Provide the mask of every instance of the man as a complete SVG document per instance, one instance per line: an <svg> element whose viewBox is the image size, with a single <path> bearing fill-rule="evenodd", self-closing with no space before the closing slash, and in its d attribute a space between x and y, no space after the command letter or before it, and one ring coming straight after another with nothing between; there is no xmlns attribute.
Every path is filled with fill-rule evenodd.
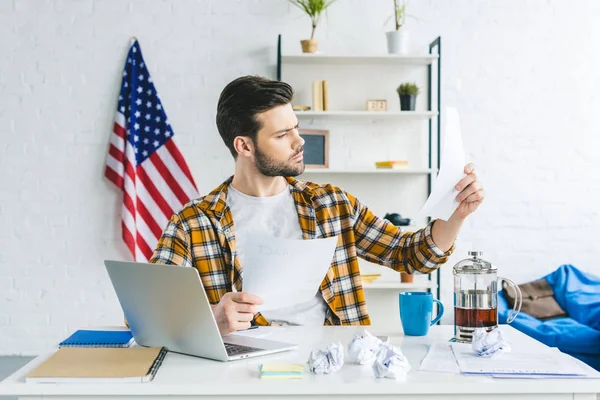
<svg viewBox="0 0 600 400"><path fill-rule="evenodd" d="M299 181L292 178L304 172L303 141L298 132L298 121L291 105L293 90L287 83L251 76L235 79L225 87L219 98L216 120L219 133L235 160L235 174L209 194L190 202L171 219L164 231L150 262L195 267L199 272L220 331L223 335L250 327L252 321L260 325L276 324L333 325L370 324L361 282L357 256L387 266L397 271L430 273L446 261L453 250L453 244L466 217L477 209L485 197L471 163L465 167L466 177L457 183L459 206L448 221L434 220L424 229L411 233L403 233L394 225L377 217L363 204L350 194L337 187ZM260 293L243 293L242 274L246 241L252 234L293 239L309 239L339 236L334 260L314 298L309 302L262 314L256 312L256 305L261 304Z"/></svg>

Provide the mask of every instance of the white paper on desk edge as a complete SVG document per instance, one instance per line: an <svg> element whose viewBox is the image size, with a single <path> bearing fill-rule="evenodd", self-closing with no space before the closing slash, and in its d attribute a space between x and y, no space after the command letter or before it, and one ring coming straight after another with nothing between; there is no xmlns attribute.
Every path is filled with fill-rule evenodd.
<svg viewBox="0 0 600 400"><path fill-rule="evenodd" d="M461 370L464 375L492 375L496 377L500 375L518 375L531 376L535 375L544 376L556 376L561 375L566 376L581 375L585 375L581 367L571 362L566 362L565 354L551 348L529 353L517 352L512 351L507 353L503 353L498 357L489 358L476 356L472 350L472 346L464 343L452 343L451 345L458 364Z"/></svg>
<svg viewBox="0 0 600 400"><path fill-rule="evenodd" d="M337 245L338 237L323 238L308 240L288 239L260 236L251 236L246 243L246 252L243 270L243 291L262 297L263 304L255 306L257 310L261 312L289 307L312 300L318 291L321 284L332 263Z"/></svg>
<svg viewBox="0 0 600 400"><path fill-rule="evenodd" d="M428 352L422 361L419 370L421 371L460 374L461 371L455 357L450 342L435 342L430 345Z"/></svg>
<svg viewBox="0 0 600 400"><path fill-rule="evenodd" d="M452 107L447 107L446 112L445 131L441 157L440 171L434 182L432 191L426 202L419 213L419 218L424 218L429 216L447 221L459 205L455 198L459 192L455 189L455 185L465 176L464 169L466 163L460 126L460 121L458 111Z"/></svg>

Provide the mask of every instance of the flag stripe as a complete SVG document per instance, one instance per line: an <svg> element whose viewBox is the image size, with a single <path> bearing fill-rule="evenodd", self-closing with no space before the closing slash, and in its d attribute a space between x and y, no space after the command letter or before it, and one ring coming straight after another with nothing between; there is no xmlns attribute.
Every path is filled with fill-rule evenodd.
<svg viewBox="0 0 600 400"><path fill-rule="evenodd" d="M176 163L181 169L193 186L196 187L196 185L189 169L185 161L183 156L180 152L178 148L175 144L173 138L165 143L166 148L168 149L174 159L175 159Z"/></svg>
<svg viewBox="0 0 600 400"><path fill-rule="evenodd" d="M105 169L105 176L119 188L122 189L123 187L124 182L122 177L113 169L107 165Z"/></svg>
<svg viewBox="0 0 600 400"><path fill-rule="evenodd" d="M164 179L151 161L143 163L141 167L142 167L149 178L154 184L156 187L157 191L161 193L165 200L171 207L175 211L176 211L182 208L182 203L180 203L176 196L171 189L171 188L166 179Z"/></svg>
<svg viewBox="0 0 600 400"><path fill-rule="evenodd" d="M152 218L159 227L163 227L167 225L168 220L163 214L159 207L156 203L154 199L143 184L139 183L136 187L136 195L139 200L150 214ZM147 225L151 225L153 223L148 220Z"/></svg>
<svg viewBox="0 0 600 400"><path fill-rule="evenodd" d="M159 239L162 232L162 228L152 216L151 214L141 201L138 201L137 206L137 210L139 214L146 224L149 229L152 233L155 239Z"/></svg>
<svg viewBox="0 0 600 400"><path fill-rule="evenodd" d="M125 157L122 151L121 152L118 148L111 144L109 147L109 154L115 159L122 165L125 159Z"/></svg>
<svg viewBox="0 0 600 400"><path fill-rule="evenodd" d="M124 179L124 168L123 164L118 161L109 153L106 160L106 166L114 171L114 173L118 175L121 179ZM123 186L117 185L119 188L123 189Z"/></svg>
<svg viewBox="0 0 600 400"><path fill-rule="evenodd" d="M116 147L119 151L123 152L125 148L125 142L123 138L118 136L118 135L113 133L110 137L109 143Z"/></svg>
<svg viewBox="0 0 600 400"><path fill-rule="evenodd" d="M137 241L137 245L139 252L140 254L141 252L141 258L139 254L138 257L139 258L148 260L152 257L153 251L147 243L143 239L138 230Z"/></svg>
<svg viewBox="0 0 600 400"><path fill-rule="evenodd" d="M169 151L165 148L160 148L156 153L158 154L163 163L169 167L169 170L173 176L177 181L186 195L188 199L193 199L198 197L198 192L196 188L193 184L187 177L181 169Z"/></svg>
<svg viewBox="0 0 600 400"><path fill-rule="evenodd" d="M117 123L115 121L113 129L114 134L123 139L127 136L126 135L125 128Z"/></svg>
<svg viewBox="0 0 600 400"><path fill-rule="evenodd" d="M174 177L166 166L162 161L156 151L150 158L149 158L154 166L158 172L162 177L178 200L181 206L186 203L188 199L185 193Z"/></svg>
<svg viewBox="0 0 600 400"><path fill-rule="evenodd" d="M136 246L135 241L130 231L127 227L124 221L122 221L122 236L124 241L132 254L135 254L135 248Z"/></svg>
<svg viewBox="0 0 600 400"><path fill-rule="evenodd" d="M151 231L140 214L138 213L136 216L136 229L139 236L136 240L137 242L141 237L146 245L146 246L150 246L147 244L156 242L160 236L156 237ZM142 250L145 254L145 248L141 247ZM138 204L139 207L139 201Z"/></svg>
<svg viewBox="0 0 600 400"><path fill-rule="evenodd" d="M146 173L143 167L139 166L141 167L136 168L137 174L138 179L143 185L165 217L168 219L173 215L173 211L170 206L162 195L157 189L153 182L149 178Z"/></svg>

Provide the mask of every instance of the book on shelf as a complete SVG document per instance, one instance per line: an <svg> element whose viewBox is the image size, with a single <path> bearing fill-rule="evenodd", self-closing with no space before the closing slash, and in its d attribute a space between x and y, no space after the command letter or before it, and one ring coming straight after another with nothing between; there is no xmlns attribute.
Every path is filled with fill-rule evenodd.
<svg viewBox="0 0 600 400"><path fill-rule="evenodd" d="M115 330L78 330L59 344L59 347L118 347L130 347L134 341L131 331L127 330L123 330L119 331Z"/></svg>
<svg viewBox="0 0 600 400"><path fill-rule="evenodd" d="M321 81L317 81L319 80L313 82L313 92L312 109L315 111L323 111L322 96L323 96L322 91L322 86Z"/></svg>
<svg viewBox="0 0 600 400"><path fill-rule="evenodd" d="M403 168L408 167L408 161L406 160L391 160L387 161L377 161L375 164L376 168L390 169L393 168Z"/></svg>
<svg viewBox="0 0 600 400"><path fill-rule="evenodd" d="M317 80L313 82L313 90L312 109L315 111L329 111L328 102L328 97L329 99L328 90L328 81L324 80Z"/></svg>
<svg viewBox="0 0 600 400"><path fill-rule="evenodd" d="M361 274L360 276L363 283L370 283L374 281L380 277L382 275L380 274Z"/></svg>
<svg viewBox="0 0 600 400"><path fill-rule="evenodd" d="M323 111L327 111L329 110L328 103L328 81L326 80L324 80L320 82L322 82L323 102Z"/></svg>
<svg viewBox="0 0 600 400"><path fill-rule="evenodd" d="M163 347L103 348L88 348L62 347L45 361L29 373L24 380L28 383L138 383L149 382L154 378L166 355L167 349Z"/></svg>

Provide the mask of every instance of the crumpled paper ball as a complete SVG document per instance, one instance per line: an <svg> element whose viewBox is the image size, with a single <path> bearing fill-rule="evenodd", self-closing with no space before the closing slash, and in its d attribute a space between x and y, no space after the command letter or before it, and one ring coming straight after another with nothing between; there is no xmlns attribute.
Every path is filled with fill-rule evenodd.
<svg viewBox="0 0 600 400"><path fill-rule="evenodd" d="M399 348L393 346L388 342L381 344L376 354L376 357L372 367L375 375L378 378L400 379L404 379L411 368L410 364Z"/></svg>
<svg viewBox="0 0 600 400"><path fill-rule="evenodd" d="M309 367L309 371L315 374L329 374L338 371L344 365L344 348L340 342L330 344L325 350L316 350L311 352L308 361Z"/></svg>
<svg viewBox="0 0 600 400"><path fill-rule="evenodd" d="M373 335L366 330L361 334L356 334L348 347L349 362L355 363L363 365L372 363L375 359L376 354L382 342L379 338Z"/></svg>
<svg viewBox="0 0 600 400"><path fill-rule="evenodd" d="M473 333L472 348L476 355L482 357L492 357L501 353L510 351L510 346L504 339L502 331L498 328L493 329L488 333L485 328L476 328Z"/></svg>

